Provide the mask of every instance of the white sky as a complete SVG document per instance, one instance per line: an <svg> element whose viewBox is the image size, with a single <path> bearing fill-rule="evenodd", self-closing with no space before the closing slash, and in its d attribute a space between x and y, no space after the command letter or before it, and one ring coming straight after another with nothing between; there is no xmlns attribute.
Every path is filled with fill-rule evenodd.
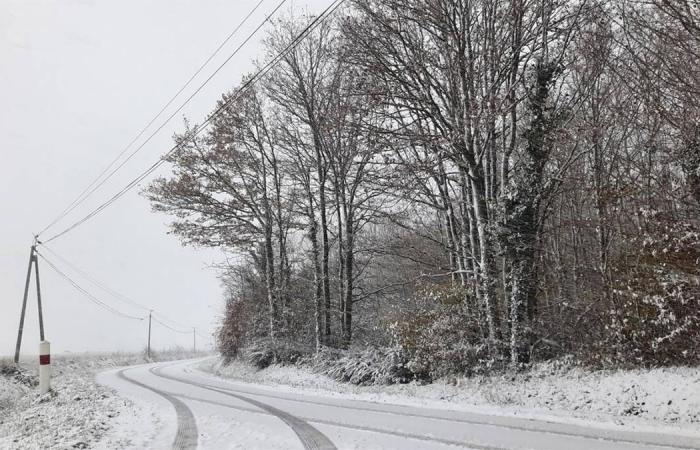
<svg viewBox="0 0 700 450"><path fill-rule="evenodd" d="M115 1L68 0L58 1L0 0L0 253L0 356L13 354L31 238L73 200L123 148L180 87L257 2L250 0L137 0ZM148 201L138 194L143 187L136 188L93 219L49 245L57 253L117 291L209 336L215 327L223 305L221 286L211 265L224 259L218 250L183 248L175 236L166 235L168 216L151 213ZM52 353L91 351L133 351L145 348L147 323L120 318L93 304L40 261L46 337L52 342ZM259 34L225 67L195 99L112 179L69 217L44 234L45 238L75 221L115 193L170 148L172 133L182 129L182 115L200 123L222 92L234 86L260 55ZM267 0L184 94L183 100L235 49L279 1ZM23 353L36 353L39 341L35 292L32 285L25 324ZM54 258L49 258L84 287L122 312L139 315L143 312L108 296ZM152 345L156 348L192 345L192 336L176 334L154 323ZM320 12L331 0L290 1L282 8L287 13L305 8Z"/></svg>

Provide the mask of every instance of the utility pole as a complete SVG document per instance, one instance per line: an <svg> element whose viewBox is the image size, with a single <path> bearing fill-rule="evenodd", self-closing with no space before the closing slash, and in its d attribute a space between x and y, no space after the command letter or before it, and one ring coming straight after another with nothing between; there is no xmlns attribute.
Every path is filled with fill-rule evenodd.
<svg viewBox="0 0 700 450"><path fill-rule="evenodd" d="M151 328L152 310L149 310L148 334L147 352L147 356L150 360L151 354Z"/></svg>
<svg viewBox="0 0 700 450"><path fill-rule="evenodd" d="M37 294L38 315L39 321L40 340L45 341L42 305L37 253L36 246L40 243L36 236L30 250L30 254L27 272L19 325L14 360L15 364L19 362L19 358L25 318L26 312L26 307L28 298L29 286L31 281L32 265L34 265L36 282Z"/></svg>
<svg viewBox="0 0 700 450"><path fill-rule="evenodd" d="M34 248L34 263L36 283L36 288L38 308L38 315L40 334L40 341L45 341L44 327L43 316L43 312L41 298L41 293L39 272L38 257L37 258L36 248Z"/></svg>

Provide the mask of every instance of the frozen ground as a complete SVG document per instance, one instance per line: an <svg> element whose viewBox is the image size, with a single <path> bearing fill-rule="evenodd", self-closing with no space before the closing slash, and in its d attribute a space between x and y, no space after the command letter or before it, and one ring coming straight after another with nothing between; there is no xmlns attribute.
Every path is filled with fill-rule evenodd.
<svg viewBox="0 0 700 450"><path fill-rule="evenodd" d="M124 435L137 437L139 441L122 441L127 448L165 448L216 450L234 448L249 449L339 449L406 449L553 450L583 450L700 449L700 434L690 428L662 429L650 426L645 429L580 420L576 422L559 417L537 418L524 414L514 414L501 407L478 411L470 404L437 400L427 394L421 397L406 391L394 392L348 391L321 378L301 372L274 368L246 381L223 379L200 370L196 366L211 367L211 361L192 360L167 363L158 363L108 371L100 374L99 379L136 403L153 409L161 420L153 426L148 420L134 421L116 429ZM227 372L235 378L257 375L238 365L239 373ZM102 443L107 448L122 448L111 445L110 436ZM291 386L289 380L304 386ZM272 379L286 382L276 385Z"/></svg>
<svg viewBox="0 0 700 450"><path fill-rule="evenodd" d="M622 437L623 441L638 437L644 442L655 442L652 433L662 433L685 448L700 448L700 369L682 368L628 371L593 372L556 364L541 364L525 375L449 379L423 386L417 384L359 387L341 383L300 368L273 366L260 372L239 361L224 367L217 357L193 362L145 365L141 355L84 355L55 358L54 392L40 397L34 387L36 366L25 365L22 374L12 373L11 363L0 378L0 449L55 449L88 448L113 449L172 448L173 438L180 430L181 415L163 393L169 394L186 404L199 429L199 448L288 448L299 441L288 427L256 406L231 398L232 393L258 400L294 415L330 439L339 448L441 448L459 441L492 446L491 439L504 440L494 448L511 448L508 439L516 441L520 425L542 427L539 444L557 446L557 432L580 440L581 432ZM436 428L417 417L440 417L447 428ZM227 389L228 395L192 385L192 382ZM505 430L489 431L495 425L483 425L484 421L506 424ZM191 355L175 353L158 358L164 360L183 358ZM168 374L187 380L188 385L166 378ZM110 388L94 383L97 371L101 382L107 382ZM119 377L119 371L138 383ZM137 364L126 370L109 369ZM231 379L227 385L221 378Z"/></svg>
<svg viewBox="0 0 700 450"><path fill-rule="evenodd" d="M700 368L670 368L624 371L592 371L559 363L540 364L524 374L443 379L428 385L412 383L403 385L362 387L345 384L294 366L273 366L261 371L237 360L225 367L219 359L209 359L200 364L200 369L219 376L278 386L282 390L287 386L380 402L418 404L423 406L477 410L531 417L556 417L560 420L592 420L609 424L631 426L641 429L661 425L676 430L700 432Z"/></svg>
<svg viewBox="0 0 700 450"><path fill-rule="evenodd" d="M92 448L114 424L135 416L144 417L151 416L156 420L155 414L136 405L107 388L96 384L94 380L96 372L112 367L144 363L145 357L139 354L81 354L57 356L52 361L52 392L41 396L36 388L37 366L35 362L21 364L21 372L15 371L14 365L6 361L0 362L0 449L55 449ZM188 352L171 351L159 353L156 360L169 360L192 356Z"/></svg>

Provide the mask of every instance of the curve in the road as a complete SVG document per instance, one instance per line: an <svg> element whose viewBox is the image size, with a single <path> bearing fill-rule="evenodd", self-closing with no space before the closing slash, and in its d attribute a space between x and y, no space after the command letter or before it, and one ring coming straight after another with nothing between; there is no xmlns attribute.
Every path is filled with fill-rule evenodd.
<svg viewBox="0 0 700 450"><path fill-rule="evenodd" d="M419 413L413 413L405 411L392 411L376 407L366 407L354 405L342 405L343 408L348 409L394 415L468 424L489 426L536 433L542 433L594 440L601 440L609 442L647 446L654 446L677 450L700 450L700 446L689 442L691 438L683 439L683 441L671 444L662 442L653 436L648 436L646 440L622 435L646 435L646 432L616 432L602 428L597 430L600 434L596 434L576 426L579 430L578 432L554 429L549 429L536 425L536 420L525 420L533 424L529 426L493 422L462 418L448 417ZM235 391L266 398L277 399L297 403L336 407L337 404L307 399L302 399L269 393L251 392L237 387ZM539 421L551 425L567 425L556 422ZM230 388L217 387L211 386L217 389L231 392ZM173 377L179 381L190 383L187 381ZM310 420L313 422L324 423L323 421ZM679 436L674 436L679 440Z"/></svg>
<svg viewBox="0 0 700 450"><path fill-rule="evenodd" d="M177 430L175 439L173 443L173 448L179 450L196 450L197 446L198 435L196 421L193 414L186 404L169 393L154 388L129 377L124 372L129 369L124 369L116 373L118 377L128 382L153 392L169 401L175 409L177 418Z"/></svg>
<svg viewBox="0 0 700 450"><path fill-rule="evenodd" d="M336 447L328 437L304 420L288 413L256 400L226 390L220 389L203 384L193 382L165 374L157 368L151 368L150 370L154 375L182 383L192 385L204 389L217 392L237 399L257 407L277 417L283 421L293 430L300 440L306 450L336 450Z"/></svg>
<svg viewBox="0 0 700 450"><path fill-rule="evenodd" d="M363 431L380 434L390 435L409 439L444 444L466 448L470 450L508 450L502 447L489 446L463 441L459 441L430 436L421 435L412 433L402 432L373 427L355 425L329 420L325 420L309 417L301 418L311 423L322 424L342 428ZM179 397L194 401L246 412L262 414L268 414L255 409L237 406L222 402L201 398L191 396L179 395Z"/></svg>

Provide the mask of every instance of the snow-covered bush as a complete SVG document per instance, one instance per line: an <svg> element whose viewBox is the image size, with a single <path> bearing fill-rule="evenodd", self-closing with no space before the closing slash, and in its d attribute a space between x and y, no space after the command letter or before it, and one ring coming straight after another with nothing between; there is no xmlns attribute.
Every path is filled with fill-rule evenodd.
<svg viewBox="0 0 700 450"><path fill-rule="evenodd" d="M284 365L297 363L310 354L310 349L289 340L279 339L258 339L245 348L244 356L247 361L259 369L263 369L268 367L273 364L279 364Z"/></svg>
<svg viewBox="0 0 700 450"><path fill-rule="evenodd" d="M410 382L413 378L413 374L407 369L405 355L401 349L396 347L376 348L371 347L358 350L342 351L325 350L309 361L315 371L336 380L358 385L393 384Z"/></svg>
<svg viewBox="0 0 700 450"><path fill-rule="evenodd" d="M628 364L642 365L694 364L700 361L700 228L690 223L657 213L646 213L648 221L644 230L637 235L627 240L629 251L616 262L613 296L613 308L610 315L610 341L618 359Z"/></svg>
<svg viewBox="0 0 700 450"><path fill-rule="evenodd" d="M233 299L229 299L226 305L226 309L222 324L217 333L217 346L221 354L226 360L230 360L238 356L246 340L247 322L247 316L244 302Z"/></svg>
<svg viewBox="0 0 700 450"><path fill-rule="evenodd" d="M416 303L419 308L415 311L400 315L391 325L395 342L408 357L407 368L418 378L433 379L452 374L467 374L480 371L491 366L480 325L476 303L462 286L432 286L420 292Z"/></svg>
<svg viewBox="0 0 700 450"><path fill-rule="evenodd" d="M25 370L23 370L9 360L1 359L0 362L0 418L4 412L8 412L27 391L38 384L36 377L32 376Z"/></svg>
<svg viewBox="0 0 700 450"><path fill-rule="evenodd" d="M0 377L2 377L22 385L30 387L34 387L38 386L38 379L27 370L15 364L8 359L0 359Z"/></svg>

